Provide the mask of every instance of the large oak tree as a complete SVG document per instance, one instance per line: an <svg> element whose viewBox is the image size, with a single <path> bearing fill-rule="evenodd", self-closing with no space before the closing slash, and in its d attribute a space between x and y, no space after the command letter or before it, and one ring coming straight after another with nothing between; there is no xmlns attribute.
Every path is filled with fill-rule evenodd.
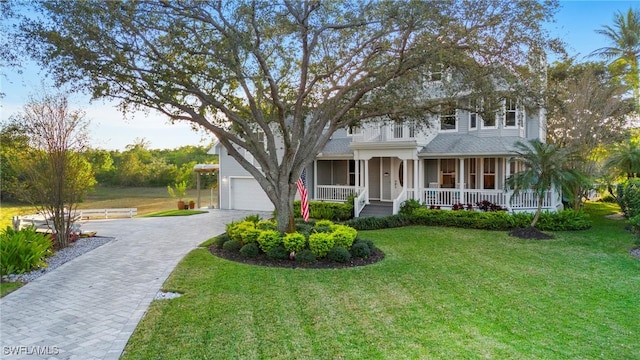
<svg viewBox="0 0 640 360"><path fill-rule="evenodd" d="M496 0L452 1L100 1L36 2L38 18L24 19L18 38L24 41L25 49L54 74L56 79L92 91L93 97L119 99L124 107L155 109L178 121L189 121L210 131L236 160L257 180L275 206L280 230L290 229L297 178L339 128L375 118L399 120L409 118L426 120L425 114L437 112L442 103L470 93L494 98L500 89L521 95L539 94L539 68L527 66L531 59L539 60L552 43L540 25L551 18L558 4L554 2ZM439 99L429 99L421 94L435 91L424 84L427 74L442 69L449 71L456 76L444 77L438 88ZM245 159L244 150L253 155L257 166Z"/></svg>

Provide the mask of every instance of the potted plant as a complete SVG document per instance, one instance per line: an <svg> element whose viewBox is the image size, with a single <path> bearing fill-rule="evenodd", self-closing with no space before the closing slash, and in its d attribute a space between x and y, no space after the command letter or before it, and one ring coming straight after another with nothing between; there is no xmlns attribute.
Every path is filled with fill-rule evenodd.
<svg viewBox="0 0 640 360"><path fill-rule="evenodd" d="M190 209L194 209L195 207L195 202L192 200L190 200L188 206L189 204L189 207Z"/></svg>
<svg viewBox="0 0 640 360"><path fill-rule="evenodd" d="M168 186L167 188L169 195L173 198L177 198L178 200L178 209L181 210L185 209L185 203L183 199L185 197L186 193L187 185L186 181L182 181L182 182L174 184L174 187Z"/></svg>

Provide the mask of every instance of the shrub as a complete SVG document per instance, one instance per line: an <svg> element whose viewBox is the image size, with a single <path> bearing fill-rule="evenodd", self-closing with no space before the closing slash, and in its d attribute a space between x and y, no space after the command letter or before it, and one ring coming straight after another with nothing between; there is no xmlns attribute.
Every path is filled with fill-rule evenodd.
<svg viewBox="0 0 640 360"><path fill-rule="evenodd" d="M353 201L353 197L349 197L345 203L313 201L309 202L310 213L310 217L314 219L323 219L337 221L345 221L353 218L354 214ZM300 200L294 202L294 213L298 217L300 217Z"/></svg>
<svg viewBox="0 0 640 360"><path fill-rule="evenodd" d="M422 206L418 200L414 199L408 199L402 203L400 208L399 213L403 215L412 215L415 210L422 208Z"/></svg>
<svg viewBox="0 0 640 360"><path fill-rule="evenodd" d="M316 261L316 257L314 253L310 250L309 249L305 249L295 255L295 261L303 263L310 263Z"/></svg>
<svg viewBox="0 0 640 360"><path fill-rule="evenodd" d="M231 252L238 252L241 248L242 246L240 241L234 240L230 240L223 243L223 250Z"/></svg>
<svg viewBox="0 0 640 360"><path fill-rule="evenodd" d="M637 215L628 220L630 221L629 222L631 229L635 236L640 236L640 215Z"/></svg>
<svg viewBox="0 0 640 360"><path fill-rule="evenodd" d="M259 214L252 214L254 215L249 215L245 217L243 221L252 222L255 224L256 224L261 221L261 218Z"/></svg>
<svg viewBox="0 0 640 360"><path fill-rule="evenodd" d="M484 200L480 202L475 203L478 208L478 209L484 212L486 212L506 211L506 209L505 209L499 205L498 205L487 200Z"/></svg>
<svg viewBox="0 0 640 360"><path fill-rule="evenodd" d="M255 229L248 229L241 234L243 244L253 243L257 242L257 240L262 231L254 228Z"/></svg>
<svg viewBox="0 0 640 360"><path fill-rule="evenodd" d="M267 253L273 248L281 244L282 244L282 237L280 233L274 230L266 230L261 233L257 239L260 247L263 252Z"/></svg>
<svg viewBox="0 0 640 360"><path fill-rule="evenodd" d="M617 195L618 203L621 209L627 218L631 218L639 214L640 214L640 179L634 178L626 180L624 183L617 185Z"/></svg>
<svg viewBox="0 0 640 360"><path fill-rule="evenodd" d="M282 244L281 244L271 249L267 252L267 257L271 259L275 259L284 260L289 259L290 254L291 253L286 250Z"/></svg>
<svg viewBox="0 0 640 360"><path fill-rule="evenodd" d="M275 221L269 220L260 220L256 225L256 229L263 230L277 230L277 225Z"/></svg>
<svg viewBox="0 0 640 360"><path fill-rule="evenodd" d="M243 238L246 233L251 230L255 230L255 223L250 221L243 221L241 222L237 222L229 224L226 226L227 233L231 239L236 241L243 242Z"/></svg>
<svg viewBox="0 0 640 360"><path fill-rule="evenodd" d="M357 235L357 230L351 227L344 225L335 225L333 234L334 242L335 247L341 247L345 249L349 249L352 245Z"/></svg>
<svg viewBox="0 0 640 360"><path fill-rule="evenodd" d="M361 258L365 259L369 257L372 250L369 246L365 241L356 241L351 248L351 253L352 257L357 258Z"/></svg>
<svg viewBox="0 0 640 360"><path fill-rule="evenodd" d="M311 234L315 226L309 223L296 223L296 231L308 237L310 233Z"/></svg>
<svg viewBox="0 0 640 360"><path fill-rule="evenodd" d="M314 231L321 233L328 233L333 232L333 228L335 225L332 221L328 220L319 220L321 221L317 221L314 227Z"/></svg>
<svg viewBox="0 0 640 360"><path fill-rule="evenodd" d="M309 236L309 249L315 254L317 258L321 258L326 256L329 251L334 247L334 239L331 233L314 233Z"/></svg>
<svg viewBox="0 0 640 360"><path fill-rule="evenodd" d="M532 213L512 214L503 211L491 212L461 211L443 211L423 209L416 209L411 216L396 215L379 218L358 218L345 223L357 230L371 230L413 225L459 227L492 230L508 230L519 227L528 227L533 217ZM539 222L538 229L543 230L555 231L566 230L581 230L589 228L591 223L586 213L569 210L565 210L554 213L544 213Z"/></svg>
<svg viewBox="0 0 640 360"><path fill-rule="evenodd" d="M248 243L241 248L240 247L240 252L244 257L249 258L254 258L258 256L259 254L259 249L257 243L253 242L249 243Z"/></svg>
<svg viewBox="0 0 640 360"><path fill-rule="evenodd" d="M329 251L327 255L327 258L333 261L341 263L345 263L349 261L351 257L351 255L347 249L340 247L335 247Z"/></svg>
<svg viewBox="0 0 640 360"><path fill-rule="evenodd" d="M224 243L230 240L229 236L225 233L225 234L220 235L215 239L214 244L217 247L215 248L222 249L224 244Z"/></svg>
<svg viewBox="0 0 640 360"><path fill-rule="evenodd" d="M542 213L536 226L539 230L562 231L584 230L591 227L591 222L588 215L582 211L576 211L570 209L564 210L553 213L547 212Z"/></svg>
<svg viewBox="0 0 640 360"><path fill-rule="evenodd" d="M38 233L32 228L23 229L19 231L14 231L11 227L7 227L0 235L0 275L17 274L27 272L38 268L47 266L44 260L47 256L53 254L51 238L46 234Z"/></svg>
<svg viewBox="0 0 640 360"><path fill-rule="evenodd" d="M283 244L285 249L289 252L298 252L302 250L306 247L306 237L302 234L297 232L293 233L286 234L283 240Z"/></svg>

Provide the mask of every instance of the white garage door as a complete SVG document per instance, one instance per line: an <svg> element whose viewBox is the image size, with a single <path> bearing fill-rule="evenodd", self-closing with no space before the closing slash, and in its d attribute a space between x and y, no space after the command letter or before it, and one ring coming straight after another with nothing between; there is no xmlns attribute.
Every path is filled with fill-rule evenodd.
<svg viewBox="0 0 640 360"><path fill-rule="evenodd" d="M230 201L231 205L231 209L263 211L271 211L275 208L264 191L254 178L231 178L230 184L231 186L231 197Z"/></svg>

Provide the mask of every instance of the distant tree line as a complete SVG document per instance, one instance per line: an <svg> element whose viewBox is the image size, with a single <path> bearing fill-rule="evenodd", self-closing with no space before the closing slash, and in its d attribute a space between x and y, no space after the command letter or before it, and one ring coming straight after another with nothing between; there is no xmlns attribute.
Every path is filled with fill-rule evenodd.
<svg viewBox="0 0 640 360"><path fill-rule="evenodd" d="M218 163L217 155L206 154L212 146L200 146L190 145L172 149L150 149L148 143L143 139L137 139L134 144L130 144L123 151L90 148L79 153L95 180L97 186L150 187L165 187L185 180L190 188L195 187L196 179L193 170L194 166L199 163ZM24 183L27 175L21 165L28 162L25 158L30 152L29 138L25 135L25 130L20 122L11 120L2 125L0 133L0 173L2 185L0 192L0 198L4 201L18 201L22 200L19 189L21 183ZM202 176L202 188L210 187L216 181L214 177Z"/></svg>

